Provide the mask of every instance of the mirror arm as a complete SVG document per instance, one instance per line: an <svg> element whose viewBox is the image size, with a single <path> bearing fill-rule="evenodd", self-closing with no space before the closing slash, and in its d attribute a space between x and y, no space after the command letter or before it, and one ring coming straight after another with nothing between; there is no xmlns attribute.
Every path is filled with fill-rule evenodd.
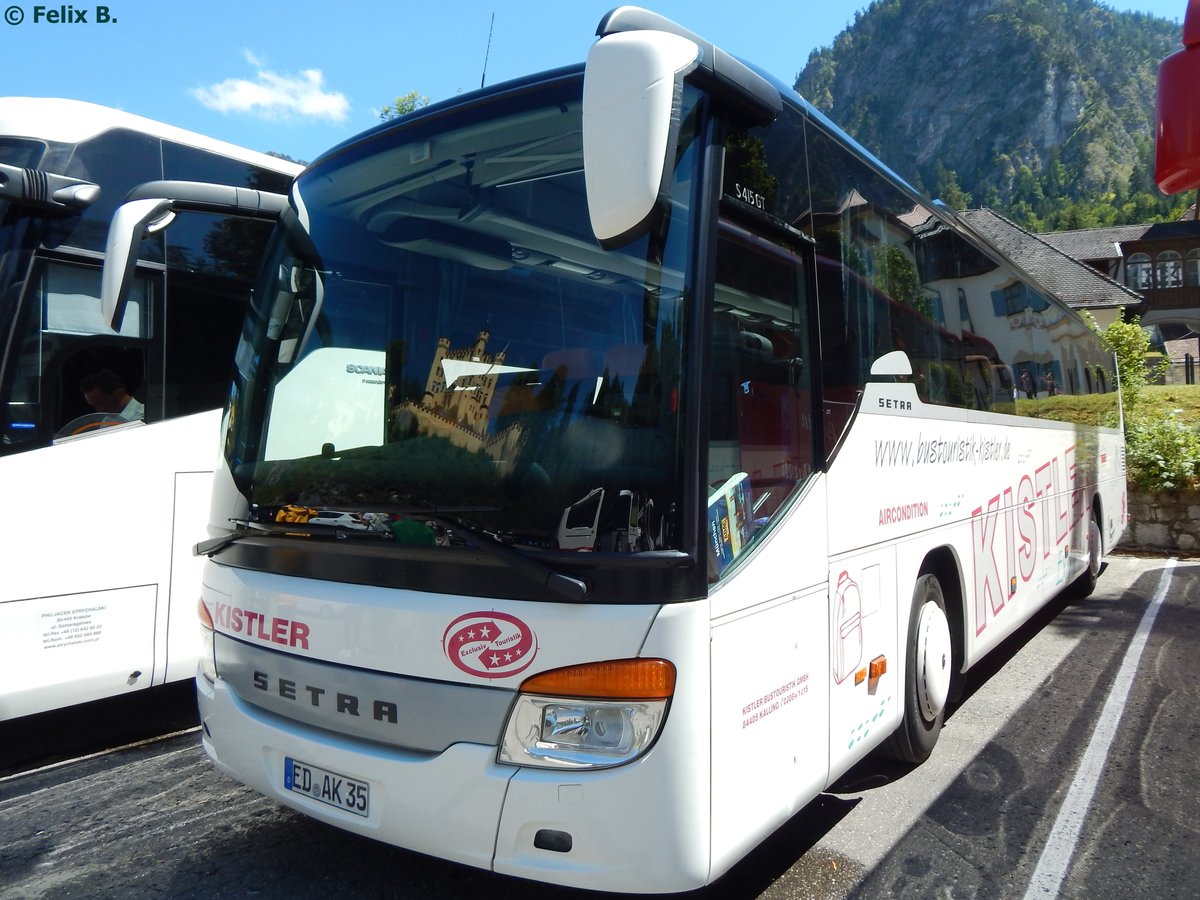
<svg viewBox="0 0 1200 900"><path fill-rule="evenodd" d="M47 172L0 163L0 197L7 198L20 205L63 214L76 213L90 206L100 196L100 187L92 182Z"/></svg>
<svg viewBox="0 0 1200 900"><path fill-rule="evenodd" d="M274 221L287 206L287 195L225 185L183 181L153 181L141 184L130 191L125 201L114 213L107 237L105 262L102 270L101 311L110 326L119 333L136 267L139 246L143 238L168 226L178 211L195 211Z"/></svg>
<svg viewBox="0 0 1200 900"><path fill-rule="evenodd" d="M246 188L201 182L169 181L149 181L132 189L126 197L126 202L154 198L169 198L173 209L177 211L196 211L270 220L275 220L287 205L286 195Z"/></svg>

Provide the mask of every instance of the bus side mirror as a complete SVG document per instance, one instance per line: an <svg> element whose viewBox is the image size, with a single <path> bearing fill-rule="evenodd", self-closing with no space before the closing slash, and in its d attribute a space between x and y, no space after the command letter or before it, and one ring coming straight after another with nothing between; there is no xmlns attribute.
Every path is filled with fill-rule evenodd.
<svg viewBox="0 0 1200 900"><path fill-rule="evenodd" d="M646 232L656 211L666 202L680 123L683 79L696 65L700 47L686 38L661 32L636 31L607 34L592 46L585 67L582 122L584 169L588 208L593 231L601 246L611 250Z"/></svg>
<svg viewBox="0 0 1200 900"><path fill-rule="evenodd" d="M768 80L710 42L655 13L632 6L620 6L604 16L596 30L600 38L591 48L585 68L582 118L584 167L589 213L594 234L604 249L616 248L648 230L654 215L667 201L682 113L683 81L692 74L730 121L763 126L774 120L783 108L779 90Z"/></svg>
<svg viewBox="0 0 1200 900"><path fill-rule="evenodd" d="M102 272L101 297L101 312L113 331L120 331L129 290L133 280L140 243L144 237L169 225L174 217L171 200L156 198L129 201L117 208L110 225L106 245L106 257Z"/></svg>

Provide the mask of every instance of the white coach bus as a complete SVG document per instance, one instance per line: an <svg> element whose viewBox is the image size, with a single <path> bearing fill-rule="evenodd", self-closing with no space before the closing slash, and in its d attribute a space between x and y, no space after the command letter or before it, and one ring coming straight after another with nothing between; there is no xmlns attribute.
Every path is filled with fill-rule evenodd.
<svg viewBox="0 0 1200 900"><path fill-rule="evenodd" d="M123 324L110 329L99 305L109 219L133 188L142 183L172 178L284 192L300 166L119 111L72 100L0 97L0 483L6 512L0 519L5 574L0 585L0 721L194 676L200 640L193 616L201 578L190 549L204 535L219 420L240 327L270 225L241 217L192 215L168 236L155 235L142 242L134 256Z"/></svg>
<svg viewBox="0 0 1200 900"><path fill-rule="evenodd" d="M334 148L297 179L281 218L242 333L216 476L201 609L209 638L198 681L204 748L220 768L276 801L361 835L509 875L613 892L678 892L711 882L872 750L919 762L934 749L956 679L1065 587L1090 587L1126 519L1121 431L1055 420L1065 394L1089 394L1120 422L1113 365L1082 321L939 206L926 201L795 94L657 15L624 7L606 16L585 66L554 71L432 105ZM1057 388L1016 393L1026 376Z"/></svg>

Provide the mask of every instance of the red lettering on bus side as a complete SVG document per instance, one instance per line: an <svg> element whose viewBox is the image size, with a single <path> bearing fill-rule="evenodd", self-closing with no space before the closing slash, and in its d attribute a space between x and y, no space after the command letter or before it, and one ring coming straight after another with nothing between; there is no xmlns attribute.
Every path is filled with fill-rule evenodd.
<svg viewBox="0 0 1200 900"><path fill-rule="evenodd" d="M1018 553L1016 537L1016 509L1014 503L1014 490L1010 487L1005 487L1003 494L1003 507L1005 511L1005 535L1006 557L1005 577L1007 582L1007 593L1010 597L1016 593L1017 557Z"/></svg>
<svg viewBox="0 0 1200 900"><path fill-rule="evenodd" d="M1023 475L1018 486L1018 502L1020 506L1017 523L1022 545L1018 552L1018 559L1022 581L1029 582L1033 575L1036 563L1036 546L1037 534L1036 521L1033 514L1034 505L1034 494L1033 483L1029 475Z"/></svg>
<svg viewBox="0 0 1200 900"><path fill-rule="evenodd" d="M981 634L986 627L988 608L994 617L1004 609L1007 595L1002 582L994 548L1000 495L996 495L988 501L987 513L983 515L983 507L977 508L972 514L972 528L974 536L975 564L975 605L976 635Z"/></svg>
<svg viewBox="0 0 1200 900"><path fill-rule="evenodd" d="M1073 543L1083 537L1077 525L1090 515L1090 498L1080 485L1076 457L1078 446L1073 444L1064 449L1062 457L1054 456L1029 473L1021 476L1015 489L1009 487L972 512L973 549L975 569L975 623L977 636L987 628L989 613L994 618L1016 593L1018 575L1023 582L1032 581L1040 559L1046 559L1066 542ZM998 559L995 544L1001 514L1003 518L1003 559ZM1036 510L1041 505L1040 520Z"/></svg>
<svg viewBox="0 0 1200 900"><path fill-rule="evenodd" d="M309 648L308 639L310 629L307 624L293 620L291 623L291 628L289 644L294 647L298 646L306 650Z"/></svg>
<svg viewBox="0 0 1200 900"><path fill-rule="evenodd" d="M1073 445L1064 452L1062 476L1059 493L1058 512L1059 525L1058 538L1060 544L1066 540L1081 518L1083 498L1082 493L1076 486L1077 476L1075 461L1075 446Z"/></svg>
<svg viewBox="0 0 1200 900"><path fill-rule="evenodd" d="M263 614L217 601L213 606L213 618L216 626L227 628L232 632L245 634L262 640L304 649L309 649L310 626L303 622L277 617L268 618Z"/></svg>
<svg viewBox="0 0 1200 900"><path fill-rule="evenodd" d="M1054 488L1054 464L1058 461L1056 456L1051 461L1044 464L1036 470L1035 475L1036 496L1041 500L1043 525L1042 532L1044 537L1043 560L1051 555L1050 535L1053 533L1051 527L1051 505L1049 500Z"/></svg>
<svg viewBox="0 0 1200 900"><path fill-rule="evenodd" d="M1071 445L1064 454L1066 466L1066 477L1068 488L1071 492L1071 505L1072 511L1071 528L1077 526L1087 513L1087 501L1084 490L1078 486L1078 473L1075 458L1076 445Z"/></svg>

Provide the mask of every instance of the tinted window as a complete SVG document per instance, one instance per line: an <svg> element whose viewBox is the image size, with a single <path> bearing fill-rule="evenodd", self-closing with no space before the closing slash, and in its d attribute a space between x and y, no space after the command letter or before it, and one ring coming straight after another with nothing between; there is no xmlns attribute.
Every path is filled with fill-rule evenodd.
<svg viewBox="0 0 1200 900"><path fill-rule="evenodd" d="M123 129L115 129L77 146L63 174L100 184L101 192L97 200L77 217L53 220L46 242L49 247L69 246L104 252L109 223L115 210L124 200L130 190L137 185L162 178L160 143L156 138ZM144 240L140 252L141 259L162 261L161 238L156 237Z"/></svg>
<svg viewBox="0 0 1200 900"><path fill-rule="evenodd" d="M739 554L765 533L775 514L815 467L808 312L811 252L802 238L789 238L781 228L756 228L752 216L747 223L724 219L720 226L712 324L708 447L709 574L715 580ZM724 205L736 216L741 201L731 198Z"/></svg>
<svg viewBox="0 0 1200 900"><path fill-rule="evenodd" d="M729 142L725 192L815 237L815 258L826 448L832 447L847 422L874 360L890 350L903 350L909 357L918 394L925 402L966 408L1071 419L1082 414L1066 404L1042 402L1049 396L1102 391L1112 384L1111 366L1084 324L1060 303L1031 287L1021 273L975 247L915 195L909 193L822 124L808 120L798 111L786 107L778 122ZM1016 405L1016 396L1026 400L1025 384L1038 407Z"/></svg>
<svg viewBox="0 0 1200 900"><path fill-rule="evenodd" d="M108 327L100 313L98 297L100 274L98 266L41 261L34 270L33 289L25 293L16 319L8 370L3 381L3 432L0 436L0 453L46 444L77 418L94 412L81 393L81 379L105 370L111 371L140 402L151 398L153 379L148 367L154 355L148 353L155 291L150 280L139 277L131 287L129 305L120 334ZM147 419L158 418L158 407L147 406Z"/></svg>
<svg viewBox="0 0 1200 900"><path fill-rule="evenodd" d="M199 181L237 186L286 194L292 180L289 176L210 152L169 142L163 142L162 149L164 178L171 179Z"/></svg>
<svg viewBox="0 0 1200 900"><path fill-rule="evenodd" d="M268 222L192 213L180 217L167 231L166 307L163 327L165 380L163 401L167 418L221 407L226 397L239 330L251 295L252 273L257 271L272 226Z"/></svg>
<svg viewBox="0 0 1200 900"><path fill-rule="evenodd" d="M166 232L167 294L164 329L165 349L164 401L167 417L222 407L226 395L237 338L271 228L269 223L241 218L191 213L178 217ZM285 193L290 185L291 177L209 152L164 141L162 145L164 178L199 181Z"/></svg>
<svg viewBox="0 0 1200 900"><path fill-rule="evenodd" d="M7 138L0 138L0 163L23 168L31 168L36 167L45 147L42 142L37 141Z"/></svg>

